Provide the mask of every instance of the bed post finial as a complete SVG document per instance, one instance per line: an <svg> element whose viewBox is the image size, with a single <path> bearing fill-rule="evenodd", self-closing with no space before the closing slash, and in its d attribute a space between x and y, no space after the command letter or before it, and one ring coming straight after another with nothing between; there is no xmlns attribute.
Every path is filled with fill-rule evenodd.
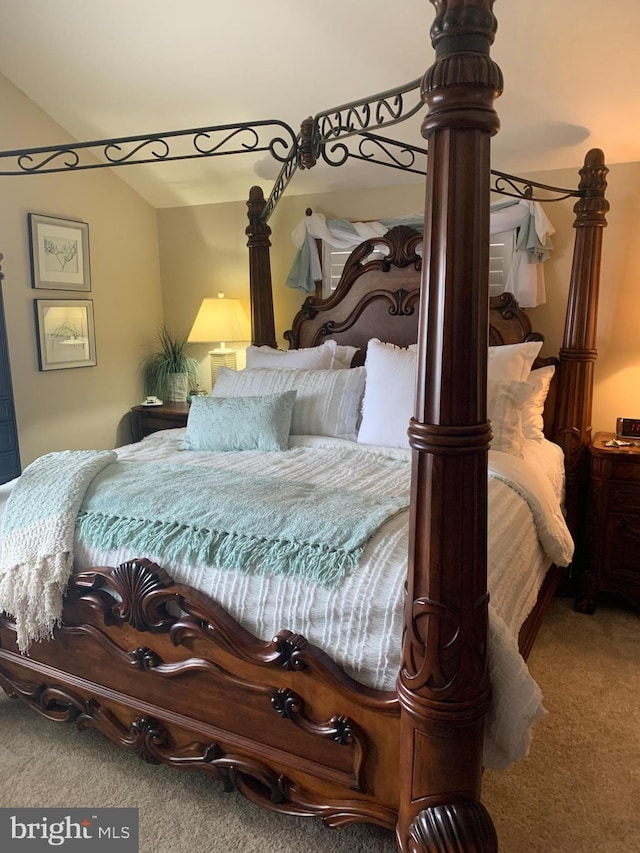
<svg viewBox="0 0 640 853"><path fill-rule="evenodd" d="M266 204L262 189L258 186L252 186L247 203L249 224L245 232L248 237L251 314L252 342L256 347L265 345L277 348L275 326L269 249L271 245L270 240L271 229L263 219L263 214Z"/></svg>
<svg viewBox="0 0 640 853"><path fill-rule="evenodd" d="M608 170L601 149L592 149L587 153L580 175L579 189L581 196L574 207L576 233L563 344L559 356L557 401L551 438L562 447L565 455L566 479L566 495L565 502L568 525L576 543L573 578L583 570L586 529L586 497L589 460L588 449L591 439L591 422L594 370L597 357L596 337L602 240L609 204L605 196ZM578 600L576 609L582 609Z"/></svg>
<svg viewBox="0 0 640 853"><path fill-rule="evenodd" d="M484 718L490 695L487 656L488 605L487 582L487 457L491 434L486 408L488 314L490 139L500 126L493 104L502 89L502 74L489 55L497 24L492 12L493 0L431 0L437 12L431 31L437 58L422 80L422 96L430 108L421 130L428 142L429 164L426 187L424 245L420 305L418 372L415 415L408 430L413 462L409 557L402 660L397 689L401 709L400 796L397 838L402 853L496 853L498 840L490 816L479 800L483 760Z"/></svg>

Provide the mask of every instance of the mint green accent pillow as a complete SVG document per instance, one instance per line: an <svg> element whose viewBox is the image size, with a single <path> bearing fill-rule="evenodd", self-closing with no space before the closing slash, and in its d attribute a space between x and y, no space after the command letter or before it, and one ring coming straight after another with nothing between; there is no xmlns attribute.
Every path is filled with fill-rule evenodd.
<svg viewBox="0 0 640 853"><path fill-rule="evenodd" d="M297 391L291 390L282 393L270 395L226 398L222 397L196 397L192 398L182 450L219 451L232 451L255 450L272 451L287 450L293 408Z"/></svg>

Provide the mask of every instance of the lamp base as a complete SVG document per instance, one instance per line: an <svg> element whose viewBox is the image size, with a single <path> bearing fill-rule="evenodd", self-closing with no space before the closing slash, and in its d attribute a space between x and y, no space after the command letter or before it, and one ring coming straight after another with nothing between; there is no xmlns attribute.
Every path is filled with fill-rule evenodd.
<svg viewBox="0 0 640 853"><path fill-rule="evenodd" d="M237 369L236 351L228 348L220 348L209 352L210 359L211 375L212 389L215 384L216 376L218 368L222 366L235 370Z"/></svg>

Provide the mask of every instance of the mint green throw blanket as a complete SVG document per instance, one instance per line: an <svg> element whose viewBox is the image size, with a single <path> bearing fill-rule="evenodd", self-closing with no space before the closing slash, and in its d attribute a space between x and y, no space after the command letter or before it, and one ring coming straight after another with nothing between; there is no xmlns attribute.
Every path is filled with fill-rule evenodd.
<svg viewBox="0 0 640 853"><path fill-rule="evenodd" d="M78 534L83 542L98 548L111 549L127 546L143 555L158 555L168 563L208 565L257 573L293 573L328 586L336 584L358 564L367 543L382 524L409 506L407 497L383 497L263 476L250 475L204 466L123 461L108 466L91 482L78 518Z"/></svg>
<svg viewBox="0 0 640 853"><path fill-rule="evenodd" d="M32 642L50 637L62 614L62 599L73 565L74 534L77 515L87 488L94 476L117 458L114 451L65 451L51 453L37 459L24 470L10 494L2 520L2 555L0 561L0 611L4 610L15 617L18 648L25 654Z"/></svg>

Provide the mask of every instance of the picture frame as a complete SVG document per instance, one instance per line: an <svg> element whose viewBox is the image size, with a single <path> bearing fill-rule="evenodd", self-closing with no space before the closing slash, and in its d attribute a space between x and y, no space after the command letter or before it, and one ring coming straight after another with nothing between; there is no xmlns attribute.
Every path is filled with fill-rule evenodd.
<svg viewBox="0 0 640 853"><path fill-rule="evenodd" d="M89 225L81 221L38 214L28 213L28 226L32 284L32 288L43 289L91 291L89 248Z"/></svg>
<svg viewBox="0 0 640 853"><path fill-rule="evenodd" d="M34 304L38 352L39 370L44 371L93 366L97 364L96 353L93 299L35 299Z"/></svg>

